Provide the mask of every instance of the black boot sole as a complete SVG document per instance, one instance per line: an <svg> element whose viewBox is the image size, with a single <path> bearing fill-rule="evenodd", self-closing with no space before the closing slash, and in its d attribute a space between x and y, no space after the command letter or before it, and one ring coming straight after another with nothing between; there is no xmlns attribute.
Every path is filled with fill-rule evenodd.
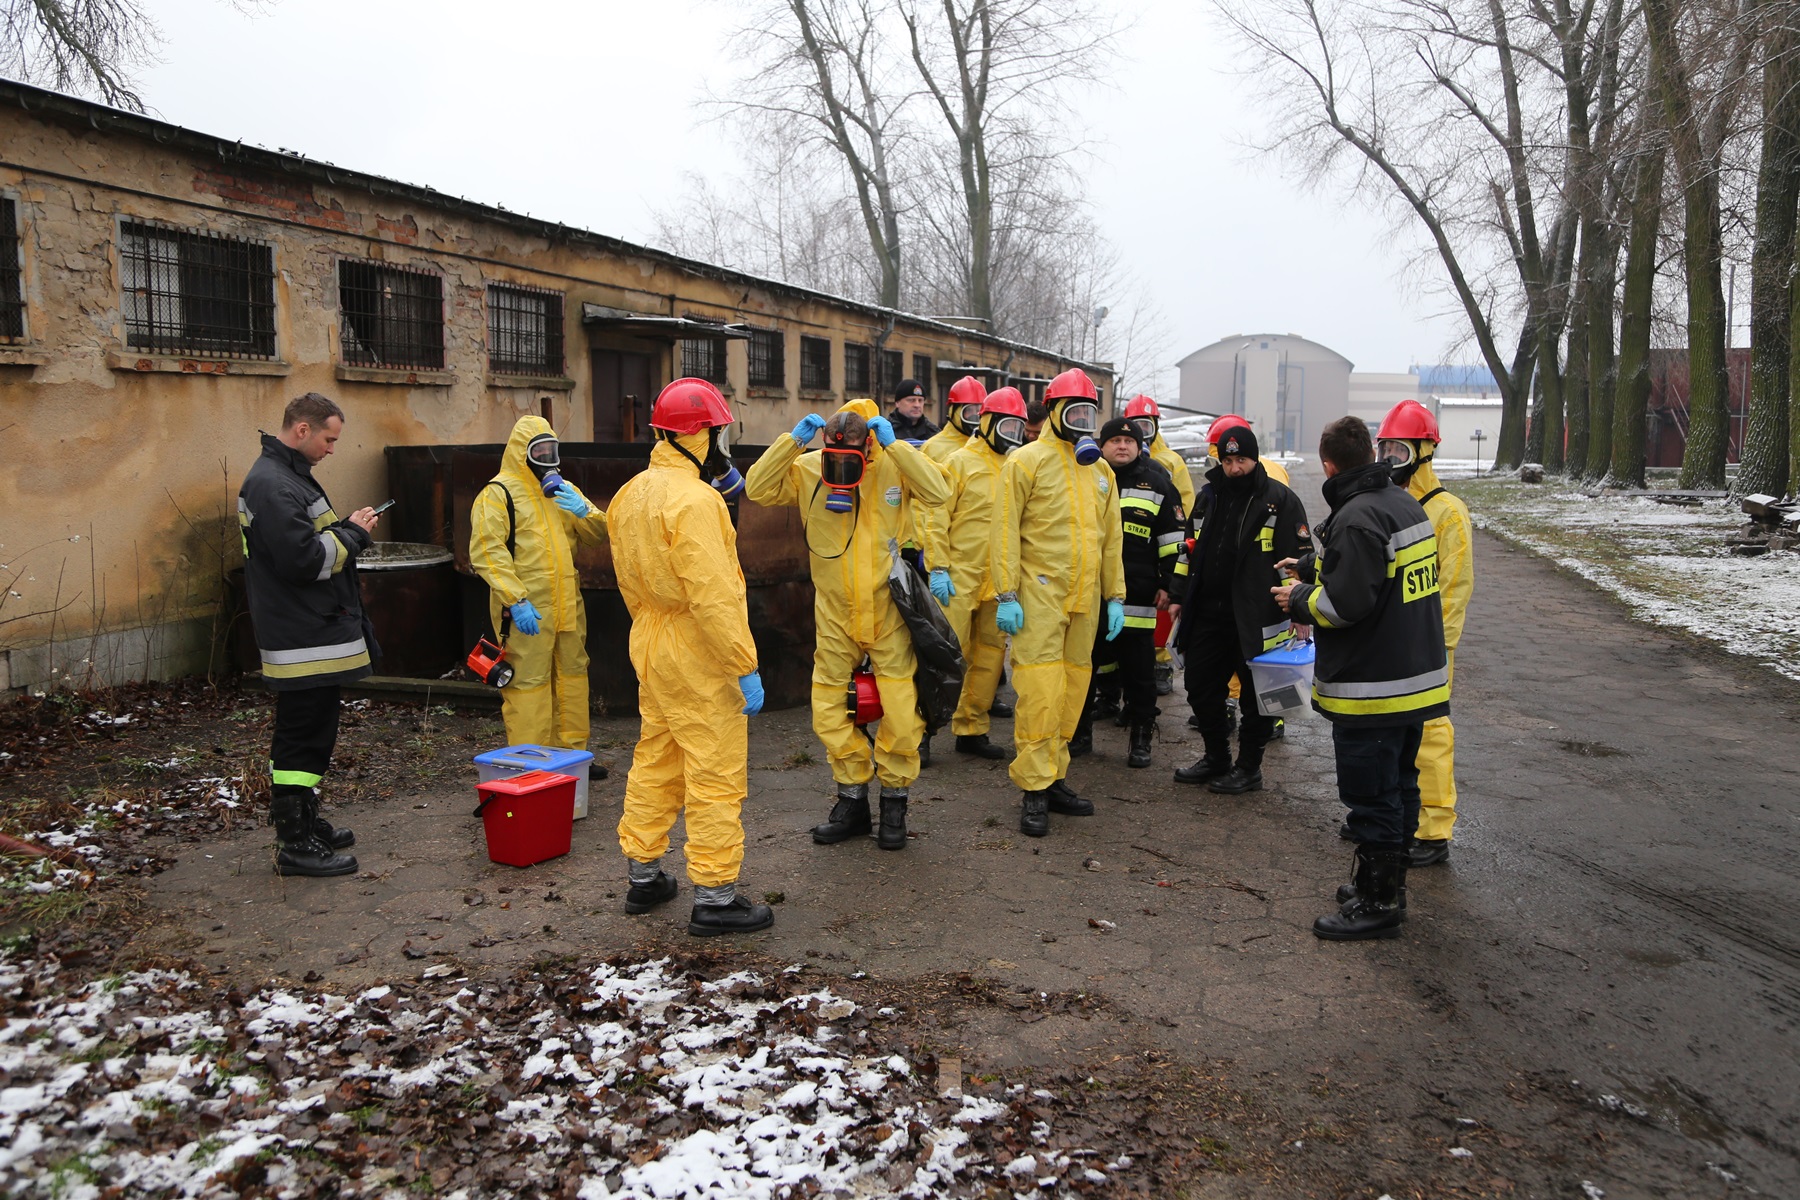
<svg viewBox="0 0 1800 1200"><path fill-rule="evenodd" d="M323 869L299 864L283 863L278 860L276 866L276 873L280 876L326 878L354 875L358 869L358 864L353 860L346 866Z"/></svg>
<svg viewBox="0 0 1800 1200"><path fill-rule="evenodd" d="M697 937L712 937L757 932L771 928L774 923L772 912L767 918L759 922L747 922L738 926L701 925L691 921L688 927L689 935Z"/></svg>
<svg viewBox="0 0 1800 1200"><path fill-rule="evenodd" d="M1337 941L1342 942L1368 940L1382 940L1398 938L1402 932L1397 923L1370 930L1354 932L1333 930L1328 928L1322 928L1316 921L1312 929L1315 936L1323 940Z"/></svg>
<svg viewBox="0 0 1800 1200"><path fill-rule="evenodd" d="M897 840L890 840L885 834L878 836L877 841L878 849L886 851L897 851L905 849L907 844L907 836L903 831Z"/></svg>
<svg viewBox="0 0 1800 1200"><path fill-rule="evenodd" d="M1127 766L1134 769L1147 768L1153 765L1152 758L1147 754L1141 757L1134 755L1128 757L1127 762Z"/></svg>
<svg viewBox="0 0 1800 1200"><path fill-rule="evenodd" d="M859 837L867 837L874 831L872 824L858 828L848 828L841 832L822 833L816 828L810 832L814 843L820 845L832 845Z"/></svg>
<svg viewBox="0 0 1800 1200"><path fill-rule="evenodd" d="M1418 869L1447 863L1450 856L1449 840L1439 842L1416 842L1407 855L1409 869Z"/></svg>

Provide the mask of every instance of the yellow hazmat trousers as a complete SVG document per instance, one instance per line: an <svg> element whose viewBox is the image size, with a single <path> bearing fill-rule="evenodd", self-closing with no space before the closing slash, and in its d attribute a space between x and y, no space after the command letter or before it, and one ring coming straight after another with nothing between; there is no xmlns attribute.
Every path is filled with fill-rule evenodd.
<svg viewBox="0 0 1800 1200"><path fill-rule="evenodd" d="M597 506L579 520L546 497L526 458L527 443L536 436L555 433L548 422L537 416L520 417L510 435L497 479L512 496L516 517L514 553L507 554L508 506L496 487L484 487L471 506L470 564L490 588L490 615L497 634L506 608L528 598L540 614L539 634L527 636L514 626L506 644L506 658L517 670L513 682L502 690L504 722L508 743L585 749L590 731L586 609L573 559L573 542L597 546L607 539L607 519Z"/></svg>
<svg viewBox="0 0 1800 1200"><path fill-rule="evenodd" d="M825 749L837 784L865 784L878 774L883 787L908 788L919 773L918 746L924 730L913 679L916 663L910 634L892 598L887 581L904 516L914 503L936 508L948 497L948 487L942 469L901 439L884 448L869 439L870 460L849 513L832 513L825 507L828 491L821 482L821 452L807 450L788 433L778 438L746 475L746 495L758 505L799 507L809 549L815 600L816 633L812 687L813 727ZM845 706L845 691L865 655L871 660L884 714L872 746L857 730ZM853 400L843 407L869 418L879 414L873 400Z"/></svg>
<svg viewBox="0 0 1800 1200"><path fill-rule="evenodd" d="M999 684L1006 644L997 626L995 592L988 579L992 524L1004 456L994 451L986 440L976 436L944 462L950 495L943 508L919 510L917 517L924 534L927 567L948 569L955 592L946 607L946 615L962 647L967 671L951 727L956 736L988 734L991 721L989 714Z"/></svg>
<svg viewBox="0 0 1800 1200"><path fill-rule="evenodd" d="M1454 656L1465 622L1474 582L1471 523L1467 503L1443 490L1430 458L1424 458L1408 482L1408 492L1421 501L1437 536L1439 577L1447 655L1453 682ZM1419 773L1421 808L1417 838L1424 840L1448 840L1455 824L1454 728L1448 715L1426 721L1416 762ZM1432 455L1436 449L1429 441L1413 441L1415 454Z"/></svg>
<svg viewBox="0 0 1800 1200"><path fill-rule="evenodd" d="M747 794L747 720L739 679L757 669L757 654L748 623L745 580L739 564L735 534L724 499L671 444L659 441L652 450L649 468L620 487L608 510L613 561L620 591L632 619L628 654L639 682L640 733L627 782L618 833L623 854L640 862L655 862L667 851L673 822L686 810L688 876L696 885L715 886L737 881L743 856L742 803ZM705 461L710 437L705 430L677 439L697 459Z"/></svg>
<svg viewBox="0 0 1800 1200"><path fill-rule="evenodd" d="M1104 460L1085 467L1075 462L1074 447L1057 433L1061 414L1054 409L1042 437L1008 455L1001 473L990 551L990 580L996 594L1015 592L1024 612L1024 626L1012 638L1013 685L1017 693L1014 722L1015 756L1010 768L1011 780L1024 791L1040 791L1068 775L1068 741L1076 730L1091 680L1092 649L1103 600L1124 600L1125 587L1121 556L1122 531L1115 480Z"/></svg>

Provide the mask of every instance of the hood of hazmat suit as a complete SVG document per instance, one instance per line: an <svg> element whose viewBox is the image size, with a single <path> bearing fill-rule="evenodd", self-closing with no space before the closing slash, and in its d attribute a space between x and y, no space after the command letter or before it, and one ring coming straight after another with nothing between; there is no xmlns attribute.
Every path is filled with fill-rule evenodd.
<svg viewBox="0 0 1800 1200"><path fill-rule="evenodd" d="M1454 651L1460 639L1473 589L1474 571L1472 548L1472 526L1467 503L1444 490L1434 468L1435 445L1427 441L1415 442L1415 451L1423 456L1407 485L1408 493L1420 501L1433 525L1437 540L1439 582L1447 649Z"/></svg>
<svg viewBox="0 0 1800 1200"><path fill-rule="evenodd" d="M618 588L632 618L629 653L638 681L642 732L633 758L619 830L623 852L637 861L656 861L668 847L668 830L686 805L688 869L694 883L710 886L736 881L744 852L740 806L747 792L747 724L738 679L758 669L758 656L748 623L745 580L737 556L736 536L725 499L668 440L653 446L649 467L620 487L607 510ZM709 445L708 429L676 437L681 447L704 463Z"/></svg>
<svg viewBox="0 0 1800 1200"><path fill-rule="evenodd" d="M1170 476L1180 497L1184 514L1191 517L1196 497L1196 490L1188 464L1164 439L1159 429L1149 446L1151 459L1163 467Z"/></svg>

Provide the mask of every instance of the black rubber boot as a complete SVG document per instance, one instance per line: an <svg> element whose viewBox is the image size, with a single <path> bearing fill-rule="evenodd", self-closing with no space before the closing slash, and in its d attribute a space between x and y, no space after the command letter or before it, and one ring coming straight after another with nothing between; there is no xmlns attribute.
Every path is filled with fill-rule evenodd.
<svg viewBox="0 0 1800 1200"><path fill-rule="evenodd" d="M1357 897L1356 881L1358 859L1353 859L1352 870L1352 881L1339 886L1336 893L1336 899L1341 908ZM1406 919L1407 899L1407 889L1404 873L1401 879L1398 897L1399 918L1403 923Z"/></svg>
<svg viewBox="0 0 1800 1200"><path fill-rule="evenodd" d="M1446 863L1449 857L1450 843L1449 839L1415 839L1407 850L1407 867L1412 868L1422 868Z"/></svg>
<svg viewBox="0 0 1800 1200"><path fill-rule="evenodd" d="M928 732L921 737L918 751L921 769L930 767L932 763L932 734Z"/></svg>
<svg viewBox="0 0 1800 1200"><path fill-rule="evenodd" d="M1263 781L1259 767L1249 767L1239 764L1231 768L1228 772L1208 780L1207 785L1208 789L1215 793L1232 795L1245 793L1262 789Z"/></svg>
<svg viewBox="0 0 1800 1200"><path fill-rule="evenodd" d="M648 912L674 898L679 891L677 880L665 871L659 871L655 879L647 883L631 883L624 899L624 911L629 914L640 914Z"/></svg>
<svg viewBox="0 0 1800 1200"><path fill-rule="evenodd" d="M1120 695L1101 692L1097 694L1092 714L1096 720L1121 716L1122 708Z"/></svg>
<svg viewBox="0 0 1800 1200"><path fill-rule="evenodd" d="M1215 757L1209 753L1190 766L1176 769L1174 776L1175 781L1188 784L1201 785L1227 774L1231 769L1230 758L1223 756Z"/></svg>
<svg viewBox="0 0 1800 1200"><path fill-rule="evenodd" d="M320 814L321 799L317 789L313 788L307 804L307 811L311 827L316 836L327 845L335 850L347 849L355 844L355 835L349 828L336 828Z"/></svg>
<svg viewBox="0 0 1800 1200"><path fill-rule="evenodd" d="M588 773L590 781L598 781L607 779L609 774L608 768L601 764L595 762L590 764Z"/></svg>
<svg viewBox="0 0 1800 1200"><path fill-rule="evenodd" d="M1080 797L1065 780L1056 780L1046 791L1049 810L1062 815L1081 816L1093 815L1095 809L1092 802Z"/></svg>
<svg viewBox="0 0 1800 1200"><path fill-rule="evenodd" d="M1346 822L1341 824L1337 835L1343 840L1354 842L1360 841L1349 824Z"/></svg>
<svg viewBox="0 0 1800 1200"><path fill-rule="evenodd" d="M907 788L894 788L882 787L880 794L880 813L877 846L883 850L900 850L906 848L907 838L906 819L909 795Z"/></svg>
<svg viewBox="0 0 1800 1200"><path fill-rule="evenodd" d="M1187 721L1188 728L1196 730L1200 730L1200 719L1198 714L1191 714Z"/></svg>
<svg viewBox="0 0 1800 1200"><path fill-rule="evenodd" d="M815 844L834 844L853 837L868 835L872 829L867 784L839 785L836 800L826 822L814 827L810 833Z"/></svg>
<svg viewBox="0 0 1800 1200"><path fill-rule="evenodd" d="M1040 838L1047 836L1049 829L1048 817L1050 794L1046 789L1042 791L1028 791L1023 793L1020 820L1020 832L1026 836Z"/></svg>
<svg viewBox="0 0 1800 1200"><path fill-rule="evenodd" d="M1270 740L1275 740L1284 739L1286 735L1286 726L1285 719L1281 718L1277 718L1274 723L1270 736Z"/></svg>
<svg viewBox="0 0 1800 1200"><path fill-rule="evenodd" d="M971 755L990 760L1000 760L1007 757L1007 752L1003 747L993 744L986 733L973 735L957 735L955 741L955 750L959 753Z"/></svg>
<svg viewBox="0 0 1800 1200"><path fill-rule="evenodd" d="M1154 724L1133 725L1130 736L1130 747L1127 764L1129 768L1146 768L1152 765L1151 744L1155 729Z"/></svg>
<svg viewBox="0 0 1800 1200"><path fill-rule="evenodd" d="M352 856L339 853L317 835L312 826L314 818L310 808L312 788L287 785L274 787L271 802L271 818L276 830L278 849L276 864L277 873L286 876L332 877L354 874L358 868L357 860Z"/></svg>
<svg viewBox="0 0 1800 1200"><path fill-rule="evenodd" d="M692 910L688 930L691 936L706 937L755 932L769 928L774 924L772 910L768 905L754 904L742 895L737 895L728 905L695 905Z"/></svg>
<svg viewBox="0 0 1800 1200"><path fill-rule="evenodd" d="M1404 851L1392 848L1376 849L1367 844L1357 848L1356 878L1352 886L1354 895L1335 912L1318 918L1313 925L1314 934L1324 940L1345 941L1393 938L1399 936L1402 919L1400 904L1406 870Z"/></svg>
<svg viewBox="0 0 1800 1200"><path fill-rule="evenodd" d="M1172 663L1160 662L1155 664L1154 671L1155 691L1158 696L1166 696L1171 694L1173 689L1173 668Z"/></svg>
<svg viewBox="0 0 1800 1200"><path fill-rule="evenodd" d="M1014 706L997 698L990 706L988 712L991 718L1011 718L1014 714Z"/></svg>
<svg viewBox="0 0 1800 1200"><path fill-rule="evenodd" d="M1091 728L1078 728L1067 744L1068 753L1072 759L1087 756L1093 752L1093 741Z"/></svg>

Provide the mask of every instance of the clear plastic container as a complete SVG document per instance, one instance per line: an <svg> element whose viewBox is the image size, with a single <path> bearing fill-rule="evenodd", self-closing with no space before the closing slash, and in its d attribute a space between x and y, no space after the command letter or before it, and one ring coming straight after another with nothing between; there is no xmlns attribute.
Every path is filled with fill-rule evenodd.
<svg viewBox="0 0 1800 1200"><path fill-rule="evenodd" d="M528 744L521 744L483 753L473 758L481 783L534 771L547 771L567 775L575 779L574 819L581 819L588 815L589 768L594 758L592 752Z"/></svg>
<svg viewBox="0 0 1800 1200"><path fill-rule="evenodd" d="M1266 717L1288 718L1310 712L1310 699L1314 674L1315 646L1309 641L1292 642L1249 660L1258 710Z"/></svg>

